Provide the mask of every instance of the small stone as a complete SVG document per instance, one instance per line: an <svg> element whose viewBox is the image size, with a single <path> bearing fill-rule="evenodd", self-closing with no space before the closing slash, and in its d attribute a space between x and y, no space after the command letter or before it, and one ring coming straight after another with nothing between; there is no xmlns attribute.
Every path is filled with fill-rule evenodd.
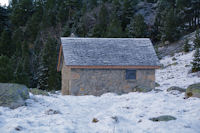
<svg viewBox="0 0 200 133"><path fill-rule="evenodd" d="M120 122L119 121L118 117L116 116L112 116L114 117L111 117L115 122L116 123Z"/></svg>
<svg viewBox="0 0 200 133"><path fill-rule="evenodd" d="M190 67L190 65L185 65L185 67Z"/></svg>
<svg viewBox="0 0 200 133"><path fill-rule="evenodd" d="M162 115L164 116L155 117L148 119L154 122L165 121L177 120L176 119L176 118L172 116L168 115Z"/></svg>
<svg viewBox="0 0 200 133"><path fill-rule="evenodd" d="M173 86L167 89L168 93L170 91L177 91L182 92L180 93L187 91L185 89L175 86Z"/></svg>
<svg viewBox="0 0 200 133"><path fill-rule="evenodd" d="M61 112L57 110L50 109L46 111L45 112L46 116L47 115L60 114L61 114Z"/></svg>
<svg viewBox="0 0 200 133"><path fill-rule="evenodd" d="M155 92L162 92L164 90L158 89L154 89Z"/></svg>
<svg viewBox="0 0 200 133"><path fill-rule="evenodd" d="M143 122L142 121L141 118L138 122L139 123Z"/></svg>
<svg viewBox="0 0 200 133"><path fill-rule="evenodd" d="M174 57L173 56L172 61L178 60Z"/></svg>
<svg viewBox="0 0 200 133"><path fill-rule="evenodd" d="M155 82L155 87L159 87L161 85L159 83Z"/></svg>
<svg viewBox="0 0 200 133"><path fill-rule="evenodd" d="M20 126L16 126L18 127L15 127L16 132L17 131L20 131L24 128Z"/></svg>
<svg viewBox="0 0 200 133"><path fill-rule="evenodd" d="M95 123L97 123L99 120L97 118L93 118L92 122Z"/></svg>

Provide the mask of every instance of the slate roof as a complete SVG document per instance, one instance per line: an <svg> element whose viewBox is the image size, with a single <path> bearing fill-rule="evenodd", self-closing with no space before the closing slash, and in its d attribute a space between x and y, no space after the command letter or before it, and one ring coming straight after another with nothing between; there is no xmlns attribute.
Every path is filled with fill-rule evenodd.
<svg viewBox="0 0 200 133"><path fill-rule="evenodd" d="M61 40L63 48L63 53L64 57L65 65L70 66L159 66L160 64L150 39L146 38L76 38L62 37Z"/></svg>

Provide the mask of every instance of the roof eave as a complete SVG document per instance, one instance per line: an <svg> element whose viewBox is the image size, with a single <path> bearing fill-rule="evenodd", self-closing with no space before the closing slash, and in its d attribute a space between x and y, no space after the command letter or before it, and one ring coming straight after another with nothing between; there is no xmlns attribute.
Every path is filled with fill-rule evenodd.
<svg viewBox="0 0 200 133"><path fill-rule="evenodd" d="M108 65L102 66L97 66L93 65L95 66L80 65L65 65L70 68L81 69L158 69L162 67L158 66L112 66Z"/></svg>

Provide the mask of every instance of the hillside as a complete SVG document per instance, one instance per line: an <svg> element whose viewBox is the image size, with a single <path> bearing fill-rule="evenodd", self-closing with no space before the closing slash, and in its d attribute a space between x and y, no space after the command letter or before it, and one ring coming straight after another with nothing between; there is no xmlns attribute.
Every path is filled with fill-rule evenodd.
<svg viewBox="0 0 200 133"><path fill-rule="evenodd" d="M39 0L35 1L31 0L11 0L8 7L0 6L0 82L6 83L11 82L24 84L32 88L37 88L45 90L60 90L60 73L56 72L56 68L60 43L60 37L63 36L67 37L72 33L79 37L108 37L120 38L124 37L135 38L147 37L151 39L155 46L158 44L164 44L167 42L173 43L183 36L196 30L200 25L199 7L200 3L198 0L194 0L190 1L186 0L109 0ZM165 50L161 50L164 57L165 55ZM168 48L170 52L175 50Z"/></svg>
<svg viewBox="0 0 200 133"><path fill-rule="evenodd" d="M105 94L99 97L91 96L62 96L59 91L55 94L50 94L50 96L34 95L31 94L31 98L26 101L27 105L13 110L4 107L0 107L0 130L3 132L16 132L17 130L23 132L66 132L70 133L74 132L83 133L90 133L97 132L101 133L108 132L116 133L127 132L151 132L158 133L162 132L169 133L175 133L179 132L184 133L200 133L200 119L200 98L192 98L186 99L184 94L177 91L165 91L172 86L177 86L185 88L191 84L199 82L198 73L188 73L191 68L190 62L192 61L194 51L186 54L184 53L178 53L171 57L169 56L164 57L161 62L165 67L156 72L157 77L156 81L161 85L155 91L144 93L133 92L128 94L120 95L113 94L111 93ZM162 115L169 115L174 116L176 120L165 122L154 122L148 119Z"/></svg>

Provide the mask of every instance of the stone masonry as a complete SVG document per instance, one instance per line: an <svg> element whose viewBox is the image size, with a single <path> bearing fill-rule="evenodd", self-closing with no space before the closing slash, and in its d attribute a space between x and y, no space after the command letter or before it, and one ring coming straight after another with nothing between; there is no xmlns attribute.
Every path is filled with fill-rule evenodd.
<svg viewBox="0 0 200 133"><path fill-rule="evenodd" d="M136 79L127 80L126 77L126 69L71 69L64 65L63 64L62 75L62 94L67 95L94 95L98 96L104 93L109 92L120 94L136 91L138 91L137 89L144 92L150 91L155 88L155 70L153 69L140 69L136 70Z"/></svg>

